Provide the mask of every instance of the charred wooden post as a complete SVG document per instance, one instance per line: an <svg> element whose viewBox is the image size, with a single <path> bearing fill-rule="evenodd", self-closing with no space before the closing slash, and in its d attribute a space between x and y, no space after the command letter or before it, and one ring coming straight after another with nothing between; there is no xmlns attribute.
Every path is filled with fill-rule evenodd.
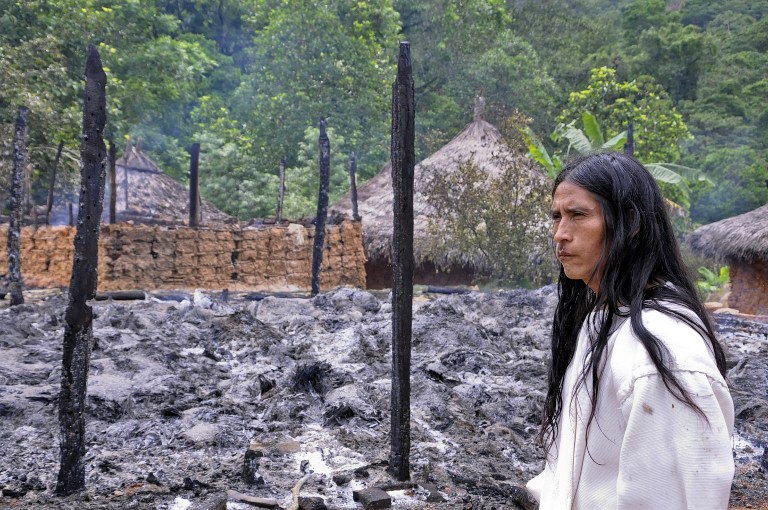
<svg viewBox="0 0 768 510"><path fill-rule="evenodd" d="M46 225L50 225L50 213L52 209L54 197L54 191L58 164L64 147L64 142L62 139L59 143L54 161L51 169L47 200L46 205L46 216L45 221Z"/></svg>
<svg viewBox="0 0 768 510"><path fill-rule="evenodd" d="M409 480L410 426L410 383L413 281L414 266L413 249L414 214L413 207L415 155L415 132L414 89L409 42L401 42L400 47L396 80L393 86L391 142L394 223L393 227L392 256L393 279L392 286L392 356L391 419L391 447L388 471L399 481Z"/></svg>
<svg viewBox="0 0 768 510"><path fill-rule="evenodd" d="M321 119L320 124L320 133L318 141L319 147L320 183L316 217L315 220L315 232L313 248L311 292L311 296L316 296L320 290L320 273L322 265L325 231L328 209L328 199L330 179L330 143L326 131L326 123L325 119Z"/></svg>
<svg viewBox="0 0 768 510"><path fill-rule="evenodd" d="M93 336L92 324L94 312L87 302L95 298L98 273L98 243L103 206L107 153L103 138L103 133L106 121L106 76L101 63L100 55L94 46L90 46L85 71L86 82L81 149L81 181L77 227L74 245L74 257L73 270L69 288L69 300L65 315L64 349L59 402L60 443L60 468L57 479L56 494L69 495L85 489L85 425L86 391Z"/></svg>
<svg viewBox="0 0 768 510"><path fill-rule="evenodd" d="M30 165L26 164L24 166L24 172L23 199L24 205L23 216L32 217L32 213L34 206L32 199L32 169Z"/></svg>
<svg viewBox="0 0 768 510"><path fill-rule="evenodd" d="M189 213L189 227L194 228L198 228L199 184L198 176L199 164L200 143L194 143L190 152L191 156L190 167L190 190Z"/></svg>
<svg viewBox="0 0 768 510"><path fill-rule="evenodd" d="M109 142L109 188L110 192L109 199L109 224L116 224L116 202L117 198L116 181L116 152L115 145L111 139Z"/></svg>
<svg viewBox="0 0 768 510"><path fill-rule="evenodd" d="M353 151L349 163L349 174L351 197L352 209L353 221L360 221L361 218L358 211L358 199L356 183L356 157Z"/></svg>
<svg viewBox="0 0 768 510"><path fill-rule="evenodd" d="M75 226L74 225L74 218L73 205L70 201L68 204L68 225L71 227Z"/></svg>
<svg viewBox="0 0 768 510"><path fill-rule="evenodd" d="M284 157L280 162L279 169L279 180L278 201L276 219L276 223L278 224L282 221L283 217L283 210L285 190L285 168L286 162Z"/></svg>
<svg viewBox="0 0 768 510"><path fill-rule="evenodd" d="M633 123L629 123L627 130L627 139L624 145L623 150L624 154L626 154L630 156L634 156L634 134Z"/></svg>
<svg viewBox="0 0 768 510"><path fill-rule="evenodd" d="M10 306L24 304L22 289L21 262L21 227L23 215L23 197L24 175L27 158L27 137L28 133L27 118L29 110L26 106L20 106L15 126L15 135L13 149L13 171L11 185L11 198L7 247L9 292L11 297Z"/></svg>

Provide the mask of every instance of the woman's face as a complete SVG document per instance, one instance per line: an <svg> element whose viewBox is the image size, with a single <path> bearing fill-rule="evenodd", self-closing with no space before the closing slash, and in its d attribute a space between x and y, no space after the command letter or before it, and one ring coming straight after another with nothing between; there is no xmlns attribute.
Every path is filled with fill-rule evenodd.
<svg viewBox="0 0 768 510"><path fill-rule="evenodd" d="M553 237L556 244L556 253L567 277L571 279L582 279L594 292L598 291L602 275L605 232L605 224L600 203L590 192L571 182L565 181L556 188L552 203Z"/></svg>

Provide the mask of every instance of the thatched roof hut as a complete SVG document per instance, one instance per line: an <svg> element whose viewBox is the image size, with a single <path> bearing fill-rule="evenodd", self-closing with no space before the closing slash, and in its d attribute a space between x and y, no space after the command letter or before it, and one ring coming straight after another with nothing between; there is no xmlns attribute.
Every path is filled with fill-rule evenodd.
<svg viewBox="0 0 768 510"><path fill-rule="evenodd" d="M169 226L186 226L189 222L189 191L187 187L166 174L143 152L140 139L135 146L129 140L124 154L116 160L116 221ZM220 226L237 222L237 219L221 211L208 201L202 200L198 206L198 225L202 227ZM54 206L51 212L50 224L55 225L66 224L76 218L78 205L76 191L70 190L67 194L69 200L60 200ZM109 176L106 177L104 203L102 215L102 225L109 223ZM70 218L69 207L70 203L73 208L73 218Z"/></svg>
<svg viewBox="0 0 768 510"><path fill-rule="evenodd" d="M143 152L140 141L134 146L128 142L124 155L116 160L116 220L176 226L188 225L189 219L189 193L188 188L166 174ZM220 225L237 221L205 200L201 200L199 225L204 226ZM103 221L108 221L109 191L107 183Z"/></svg>
<svg viewBox="0 0 768 510"><path fill-rule="evenodd" d="M416 261L415 283L445 285L471 283L475 271L483 269L478 254L447 248L444 252L428 257L424 249L429 243L429 219L432 211L425 197L425 191L432 172L448 173L457 171L461 166L471 162L491 176L498 176L506 164L515 163L524 165L529 173L537 179L547 179L527 156L510 150L499 131L492 125L482 119L482 102L476 105L474 120L446 145L415 166L414 177L414 254ZM358 209L363 225L363 239L366 256L369 288L388 287L391 283L391 252L393 221L393 194L391 172L391 162L388 162L377 175L358 187ZM351 197L349 193L329 208L331 214L352 216Z"/></svg>
<svg viewBox="0 0 768 510"><path fill-rule="evenodd" d="M728 305L745 313L768 315L768 204L749 212L700 227L689 236L688 242L694 251L702 255L726 261L730 267L731 290Z"/></svg>

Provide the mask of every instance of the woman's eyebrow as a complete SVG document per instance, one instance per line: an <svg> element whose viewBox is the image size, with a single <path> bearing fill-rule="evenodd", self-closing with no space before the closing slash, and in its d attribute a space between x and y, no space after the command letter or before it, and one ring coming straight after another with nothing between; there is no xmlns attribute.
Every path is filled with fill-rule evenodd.
<svg viewBox="0 0 768 510"><path fill-rule="evenodd" d="M562 210L566 213L573 213L580 212L582 213L587 212L591 212L596 208L587 206L575 205L565 205L558 208L552 208L552 214L558 213Z"/></svg>

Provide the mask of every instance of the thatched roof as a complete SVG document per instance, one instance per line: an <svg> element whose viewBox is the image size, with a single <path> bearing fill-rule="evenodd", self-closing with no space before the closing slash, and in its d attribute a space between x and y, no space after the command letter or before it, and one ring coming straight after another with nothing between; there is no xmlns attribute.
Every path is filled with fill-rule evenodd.
<svg viewBox="0 0 768 510"><path fill-rule="evenodd" d="M720 259L733 260L749 263L757 261L768 261L768 204L752 211L700 227L689 236L688 241L691 247L698 253L702 255Z"/></svg>
<svg viewBox="0 0 768 510"><path fill-rule="evenodd" d="M547 179L526 155L514 153L507 146L498 130L489 123L476 116L475 120L469 124L450 142L432 155L416 165L414 179L414 254L418 263L424 259L424 248L428 240L428 227L430 212L424 193L431 173L437 171L445 173L457 171L461 165L472 162L491 176L499 175L506 164L514 162L523 164L531 175L542 180ZM358 187L358 208L363 224L363 239L366 255L370 259L390 259L393 224L393 194L391 172L391 162L388 162L377 175ZM441 265L469 265L477 268L483 265L479 263L478 254L464 253L457 250L449 251L433 261ZM351 197L349 193L330 207L330 213L351 215Z"/></svg>
<svg viewBox="0 0 768 510"><path fill-rule="evenodd" d="M138 223L149 223L182 226L189 223L189 193L188 188L164 173L141 149L140 142L135 146L129 143L123 156L116 160L116 220L121 221L134 221ZM218 225L235 222L237 220L219 210L209 202L202 200L202 217L198 224L202 226ZM109 192L107 183L103 220L108 220L108 202ZM128 199L126 208L126 175L127 177Z"/></svg>

